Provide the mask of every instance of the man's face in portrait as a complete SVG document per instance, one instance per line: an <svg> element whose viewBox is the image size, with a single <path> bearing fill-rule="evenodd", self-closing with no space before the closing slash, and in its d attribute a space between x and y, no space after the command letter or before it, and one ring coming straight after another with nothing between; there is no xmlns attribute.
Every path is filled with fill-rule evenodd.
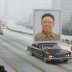
<svg viewBox="0 0 72 72"><path fill-rule="evenodd" d="M42 26L42 31L46 34L51 34L52 32L52 30L54 26L54 22L53 18L49 16L45 16L42 20L41 22Z"/></svg>

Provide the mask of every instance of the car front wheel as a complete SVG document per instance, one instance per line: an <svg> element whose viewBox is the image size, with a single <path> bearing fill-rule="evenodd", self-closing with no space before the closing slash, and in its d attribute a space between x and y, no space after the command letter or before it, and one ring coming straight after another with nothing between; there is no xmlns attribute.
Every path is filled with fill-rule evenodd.
<svg viewBox="0 0 72 72"><path fill-rule="evenodd" d="M33 52L30 52L32 57L33 56L34 56Z"/></svg>

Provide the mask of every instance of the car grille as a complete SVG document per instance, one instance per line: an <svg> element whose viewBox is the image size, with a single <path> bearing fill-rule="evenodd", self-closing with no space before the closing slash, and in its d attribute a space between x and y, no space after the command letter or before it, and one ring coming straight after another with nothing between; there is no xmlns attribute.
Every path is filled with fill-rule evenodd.
<svg viewBox="0 0 72 72"><path fill-rule="evenodd" d="M65 54L56 54L55 57L57 58L61 57L65 57Z"/></svg>

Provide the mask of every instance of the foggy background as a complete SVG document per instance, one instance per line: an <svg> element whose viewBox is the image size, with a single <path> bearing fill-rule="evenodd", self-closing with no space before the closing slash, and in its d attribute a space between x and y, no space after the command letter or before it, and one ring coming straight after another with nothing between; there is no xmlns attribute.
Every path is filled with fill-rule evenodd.
<svg viewBox="0 0 72 72"><path fill-rule="evenodd" d="M61 10L61 15L62 13L61 17L62 31L63 34L66 35L72 35L72 0L0 0L0 21L3 21L3 24L6 23L6 26L8 22L10 25L10 21L12 25L13 23L13 25L16 24L21 26L25 26L29 28L33 29L33 9L57 9Z"/></svg>
<svg viewBox="0 0 72 72"><path fill-rule="evenodd" d="M24 26L31 28L33 28L33 9L40 9L38 8L43 9L43 8L46 9L50 9L52 5L52 0L0 0L0 19L4 21L7 21L8 24L8 20L10 23L11 20L15 22L13 23Z"/></svg>
<svg viewBox="0 0 72 72"><path fill-rule="evenodd" d="M62 29L62 33L65 35L71 35L72 37L72 0L61 0L61 5L62 17L62 27L63 25Z"/></svg>

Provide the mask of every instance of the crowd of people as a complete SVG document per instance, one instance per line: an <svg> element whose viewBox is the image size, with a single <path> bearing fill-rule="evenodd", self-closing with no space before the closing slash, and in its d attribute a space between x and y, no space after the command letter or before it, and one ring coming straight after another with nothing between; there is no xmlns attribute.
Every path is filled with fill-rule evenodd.
<svg viewBox="0 0 72 72"><path fill-rule="evenodd" d="M62 42L69 44L72 44L72 40L64 39L62 39Z"/></svg>

